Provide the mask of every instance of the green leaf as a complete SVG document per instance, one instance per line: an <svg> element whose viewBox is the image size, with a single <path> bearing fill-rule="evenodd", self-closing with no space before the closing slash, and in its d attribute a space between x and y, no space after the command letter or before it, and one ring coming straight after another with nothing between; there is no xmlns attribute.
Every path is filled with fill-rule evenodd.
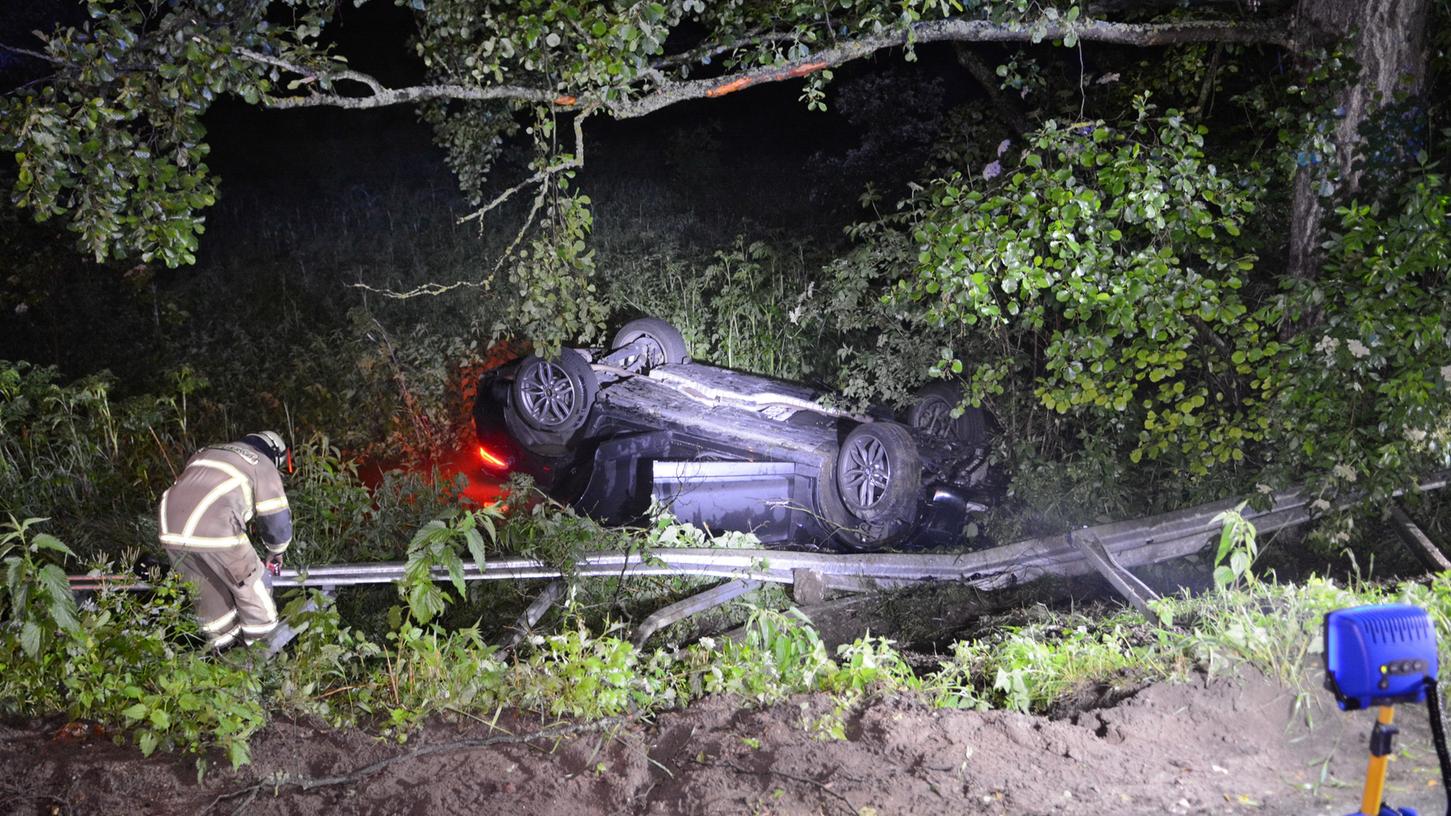
<svg viewBox="0 0 1451 816"><path fill-rule="evenodd" d="M233 739L228 744L228 752L233 771L250 762L250 754L249 747L246 741L241 739Z"/></svg>
<svg viewBox="0 0 1451 816"><path fill-rule="evenodd" d="M67 631L75 631L78 625L74 596L70 589L68 577L58 566L49 563L39 573L40 582L50 599L49 612L53 621L58 627Z"/></svg>
<svg viewBox="0 0 1451 816"><path fill-rule="evenodd" d="M143 755L149 757L156 749L159 742L159 738L157 734L149 730L141 732L138 738L138 745Z"/></svg>
<svg viewBox="0 0 1451 816"><path fill-rule="evenodd" d="M1236 550L1230 557L1230 570L1237 576L1244 575L1247 571L1250 565L1250 556L1245 550Z"/></svg>
<svg viewBox="0 0 1451 816"><path fill-rule="evenodd" d="M440 519L435 519L428 522L417 531L410 542L410 549L419 548L441 538L446 539L450 533L444 521Z"/></svg>
<svg viewBox="0 0 1451 816"><path fill-rule="evenodd" d="M442 557L453 584L460 596L464 595L466 591L462 561L453 551L447 551Z"/></svg>
<svg viewBox="0 0 1451 816"><path fill-rule="evenodd" d="M412 587L408 597L409 609L414 618L421 622L427 622L435 617L445 609L442 591L430 583L421 583Z"/></svg>
<svg viewBox="0 0 1451 816"><path fill-rule="evenodd" d="M39 533L32 540L31 544L33 551L47 550L55 552L67 557L74 557L73 551L53 535L45 533Z"/></svg>
<svg viewBox="0 0 1451 816"><path fill-rule="evenodd" d="M474 561L476 567L481 570L485 567L485 553L483 537L476 531L471 530L467 532L465 536L469 552ZM485 521L491 521L486 518Z"/></svg>
<svg viewBox="0 0 1451 816"><path fill-rule="evenodd" d="M122 714L125 718L128 724L142 719L147 716L149 709L147 705L143 703L136 703L122 711Z"/></svg>
<svg viewBox="0 0 1451 816"><path fill-rule="evenodd" d="M1234 541L1234 526L1231 521L1225 520L1222 528L1218 550L1214 562L1218 564L1222 563L1233 547Z"/></svg>
<svg viewBox="0 0 1451 816"><path fill-rule="evenodd" d="M79 631L79 623L76 612L74 598L68 595L53 596L49 608L50 617L60 629L73 633Z"/></svg>
<svg viewBox="0 0 1451 816"><path fill-rule="evenodd" d="M20 643L25 654L33 659L38 655L41 643L42 629L33 621L26 620L21 626Z"/></svg>
<svg viewBox="0 0 1451 816"><path fill-rule="evenodd" d="M11 602L12 608L21 608L25 606L25 597L26 585L22 578L26 562L18 557L12 556L6 560L6 574L5 581L7 593L11 596Z"/></svg>

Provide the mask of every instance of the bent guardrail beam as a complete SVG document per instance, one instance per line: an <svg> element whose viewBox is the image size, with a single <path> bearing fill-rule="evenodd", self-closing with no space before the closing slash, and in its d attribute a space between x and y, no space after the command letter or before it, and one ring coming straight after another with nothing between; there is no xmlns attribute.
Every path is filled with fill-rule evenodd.
<svg viewBox="0 0 1451 816"><path fill-rule="evenodd" d="M950 553L826 553L755 549L692 548L588 554L567 571L531 558L495 558L480 566L468 562L462 574L466 581L681 575L792 584L795 569L819 572L828 588L849 591L889 588L922 581L957 581L988 591L1051 576L1075 576L1095 570L1066 534L1032 539L972 552ZM1109 554L1127 568L1194 554L1221 531L1214 517L1241 504L1237 498L1150 517L1099 525L1078 532L1098 539ZM335 587L396 582L404 573L403 562L375 562L316 566L302 570L286 569L273 581L273 587ZM1305 523L1315 517L1314 498L1294 488L1274 494L1271 506L1265 510L1246 509L1244 515L1262 534ZM70 575L72 590L140 590L148 586L133 575ZM1446 487L1447 479L1443 473L1418 485L1422 492ZM434 569L435 581L450 581L447 571ZM1359 499L1350 498L1332 506L1345 507Z"/></svg>

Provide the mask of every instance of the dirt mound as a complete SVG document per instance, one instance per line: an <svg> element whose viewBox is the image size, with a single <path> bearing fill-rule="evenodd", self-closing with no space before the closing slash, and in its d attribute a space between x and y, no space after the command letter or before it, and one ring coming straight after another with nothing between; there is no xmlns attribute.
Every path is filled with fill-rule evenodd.
<svg viewBox="0 0 1451 816"><path fill-rule="evenodd" d="M23 813L93 813L404 814L716 814L926 814L1343 813L1357 805L1369 716L1319 712L1310 731L1293 695L1259 678L1200 679L1193 683L1147 686L1112 708L1087 710L1059 720L1010 713L935 710L911 698L878 699L847 715L844 740L816 740L805 726L833 709L826 697L806 697L764 709L743 708L729 699L711 699L647 723L596 727L504 718L505 732L474 721L432 723L405 745L304 723L275 722L253 742L254 764L239 772L213 771L198 785L191 760L171 755L142 759L135 749L106 742L57 740L54 727L9 728L0 733L0 811ZM1400 756L1392 765L1392 804L1438 807L1442 799L1421 711L1406 711ZM521 742L517 736L542 729L565 736ZM278 785L282 775L311 782Z"/></svg>

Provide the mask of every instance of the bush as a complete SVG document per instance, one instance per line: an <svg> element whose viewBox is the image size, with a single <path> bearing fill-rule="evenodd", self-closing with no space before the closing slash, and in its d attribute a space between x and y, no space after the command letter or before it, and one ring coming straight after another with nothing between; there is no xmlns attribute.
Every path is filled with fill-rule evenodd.
<svg viewBox="0 0 1451 816"><path fill-rule="evenodd" d="M91 606L78 612L61 565L42 561L71 555L66 547L48 534L29 534L39 519L28 519L0 538L0 556L5 556L7 608L0 634L0 697L7 713L31 716L67 712L72 718L89 719L130 733L146 756L161 746L199 754L218 746L236 767L249 761L248 739L266 720L258 674L247 663L213 660L197 649L203 642L190 618L183 614L187 589L173 575L145 594L101 592Z"/></svg>

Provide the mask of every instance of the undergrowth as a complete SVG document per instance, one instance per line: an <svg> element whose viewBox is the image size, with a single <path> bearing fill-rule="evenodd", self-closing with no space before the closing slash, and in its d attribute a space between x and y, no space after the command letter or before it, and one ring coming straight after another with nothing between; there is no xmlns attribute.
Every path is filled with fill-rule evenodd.
<svg viewBox="0 0 1451 816"><path fill-rule="evenodd" d="M160 497L192 454L202 446L236 439L257 428L237 425L224 406L211 399L209 383L188 368L179 369L171 375L172 389L164 394L116 399L111 379L101 376L61 383L56 369L0 360L0 510L19 518L52 518L51 531L65 539L82 561L118 558L128 566L141 551L158 551L155 510ZM297 472L288 477L287 492L299 538L288 559L298 564L395 558L412 532L458 502L459 486L430 471L387 471L370 489L359 476L359 464L323 432L311 432L293 440Z"/></svg>
<svg viewBox="0 0 1451 816"><path fill-rule="evenodd" d="M433 716L496 717L505 709L580 719L647 715L717 693L765 706L805 692L829 695L828 711L803 719L803 726L821 739L843 739L847 712L869 695L910 692L938 707L1041 712L1082 684L1131 684L1249 666L1289 686L1301 686L1320 644L1321 617L1332 608L1394 600L1425 606L1441 628L1451 624L1451 576L1392 586L1344 586L1319 578L1298 586L1257 579L1248 570L1201 596L1156 601L1153 621L1129 610L1101 618L1032 608L1020 625L957 644L933 671L917 672L889 640L868 634L831 651L801 613L748 605L743 637L641 648L626 639L620 623L592 623L575 608L567 608L563 625L550 634L535 634L515 652L487 643L478 626L443 626L439 614L464 594L461 580L435 585L429 567L457 578L466 562L487 558L499 531L497 510L458 513L422 528L409 549L414 567L400 583L388 630L379 637L348 625L330 596L299 590L283 597L284 617L299 634L289 649L268 663L247 650L209 658L187 613L186 588L174 579L163 580L150 593L101 592L80 608L55 580L69 549L41 529L44 520L11 521L0 542L6 580L0 643L0 698L6 713L33 716L56 714L97 721L149 753L161 748L195 753L201 771L217 749L234 767L249 761L248 740L272 714L316 715L334 724L373 727L401 741ZM1245 542L1227 534L1229 558Z"/></svg>

